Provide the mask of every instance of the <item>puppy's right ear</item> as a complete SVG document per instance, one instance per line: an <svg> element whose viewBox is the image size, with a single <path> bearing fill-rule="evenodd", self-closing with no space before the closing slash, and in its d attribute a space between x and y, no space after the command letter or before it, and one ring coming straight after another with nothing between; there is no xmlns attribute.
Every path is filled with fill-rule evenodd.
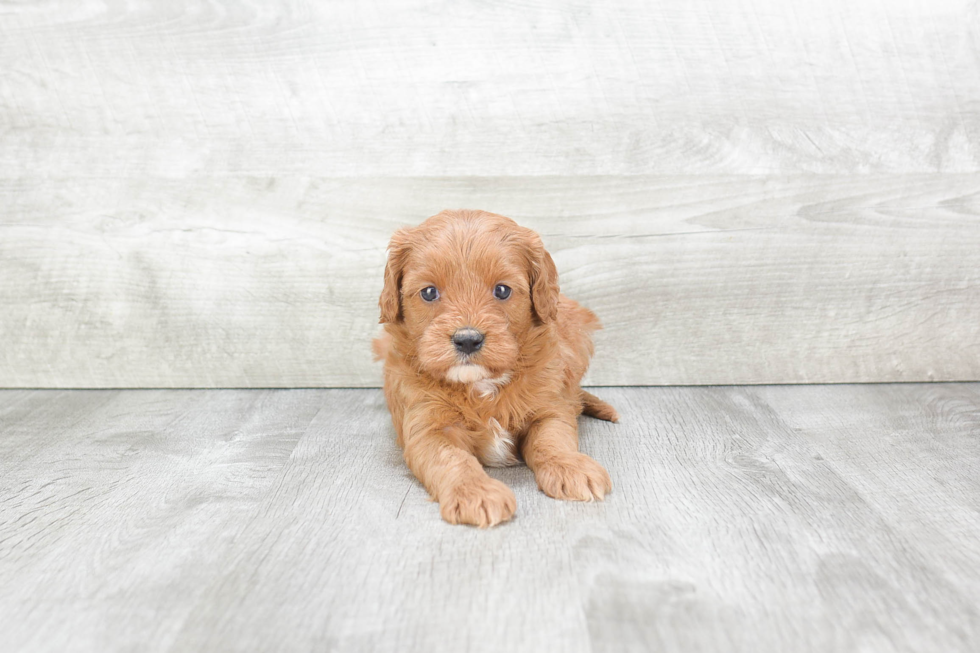
<svg viewBox="0 0 980 653"><path fill-rule="evenodd" d="M387 260L384 276L384 284L379 301L380 313L380 323L393 323L402 320L401 301L401 283L405 265L410 249L410 241L408 231L402 228L394 233L389 244Z"/></svg>

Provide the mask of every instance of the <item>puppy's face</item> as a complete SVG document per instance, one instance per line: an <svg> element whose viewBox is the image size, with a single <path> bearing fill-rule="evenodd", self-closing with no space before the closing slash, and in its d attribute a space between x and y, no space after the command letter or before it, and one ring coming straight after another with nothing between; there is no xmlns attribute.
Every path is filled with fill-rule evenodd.
<svg viewBox="0 0 980 653"><path fill-rule="evenodd" d="M380 304L383 322L401 326L424 372L450 383L472 383L489 379L505 382L521 357L522 347L533 327L556 319L559 288L554 264L537 235L502 216L476 211L446 211L416 227L396 232L391 241Z"/></svg>

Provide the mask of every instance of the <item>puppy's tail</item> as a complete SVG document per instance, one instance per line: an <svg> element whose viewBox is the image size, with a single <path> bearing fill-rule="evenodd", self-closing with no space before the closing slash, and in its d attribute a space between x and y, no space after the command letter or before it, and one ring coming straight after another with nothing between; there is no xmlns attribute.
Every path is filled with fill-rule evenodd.
<svg viewBox="0 0 980 653"><path fill-rule="evenodd" d="M607 421L614 422L618 422L619 418L617 411L609 404L588 392L581 390L580 395L582 403L582 414Z"/></svg>

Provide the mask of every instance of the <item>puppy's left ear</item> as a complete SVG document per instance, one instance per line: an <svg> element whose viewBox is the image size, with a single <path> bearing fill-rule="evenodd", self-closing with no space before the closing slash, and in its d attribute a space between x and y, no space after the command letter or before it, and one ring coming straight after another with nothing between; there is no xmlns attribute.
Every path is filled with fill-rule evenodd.
<svg viewBox="0 0 980 653"><path fill-rule="evenodd" d="M410 238L407 230L403 229L394 232L388 247L388 254L384 277L384 285L379 299L380 315L379 323L393 323L402 320L401 299L401 283L404 270L410 249Z"/></svg>
<svg viewBox="0 0 980 653"><path fill-rule="evenodd" d="M551 256L545 249L538 235L531 231L528 240L530 255L530 272L529 276L532 305L535 314L540 321L545 323L553 321L557 318L559 298L559 287L557 269Z"/></svg>

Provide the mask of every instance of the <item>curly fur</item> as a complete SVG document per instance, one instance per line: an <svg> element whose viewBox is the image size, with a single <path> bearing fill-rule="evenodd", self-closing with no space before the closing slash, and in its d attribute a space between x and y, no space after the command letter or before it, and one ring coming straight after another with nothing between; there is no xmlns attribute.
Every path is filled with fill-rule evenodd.
<svg viewBox="0 0 980 653"><path fill-rule="evenodd" d="M582 413L611 421L618 419L615 409L578 386L593 353L591 332L602 327L593 313L560 293L556 267L537 234L505 217L481 211L444 211L414 228L400 230L392 236L379 304L385 332L373 342L375 356L384 362L385 395L406 464L439 504L444 520L487 527L509 519L516 509L516 500L508 487L488 476L482 467L517 463L520 455L534 472L540 489L554 498L589 501L602 499L611 489L610 477L598 463L578 451L577 416ZM486 337L481 349L467 357L453 346L452 334L463 326L477 329ZM434 303L422 300L420 290L434 285L441 295ZM513 292L505 301L493 297L496 284L507 284Z"/></svg>

